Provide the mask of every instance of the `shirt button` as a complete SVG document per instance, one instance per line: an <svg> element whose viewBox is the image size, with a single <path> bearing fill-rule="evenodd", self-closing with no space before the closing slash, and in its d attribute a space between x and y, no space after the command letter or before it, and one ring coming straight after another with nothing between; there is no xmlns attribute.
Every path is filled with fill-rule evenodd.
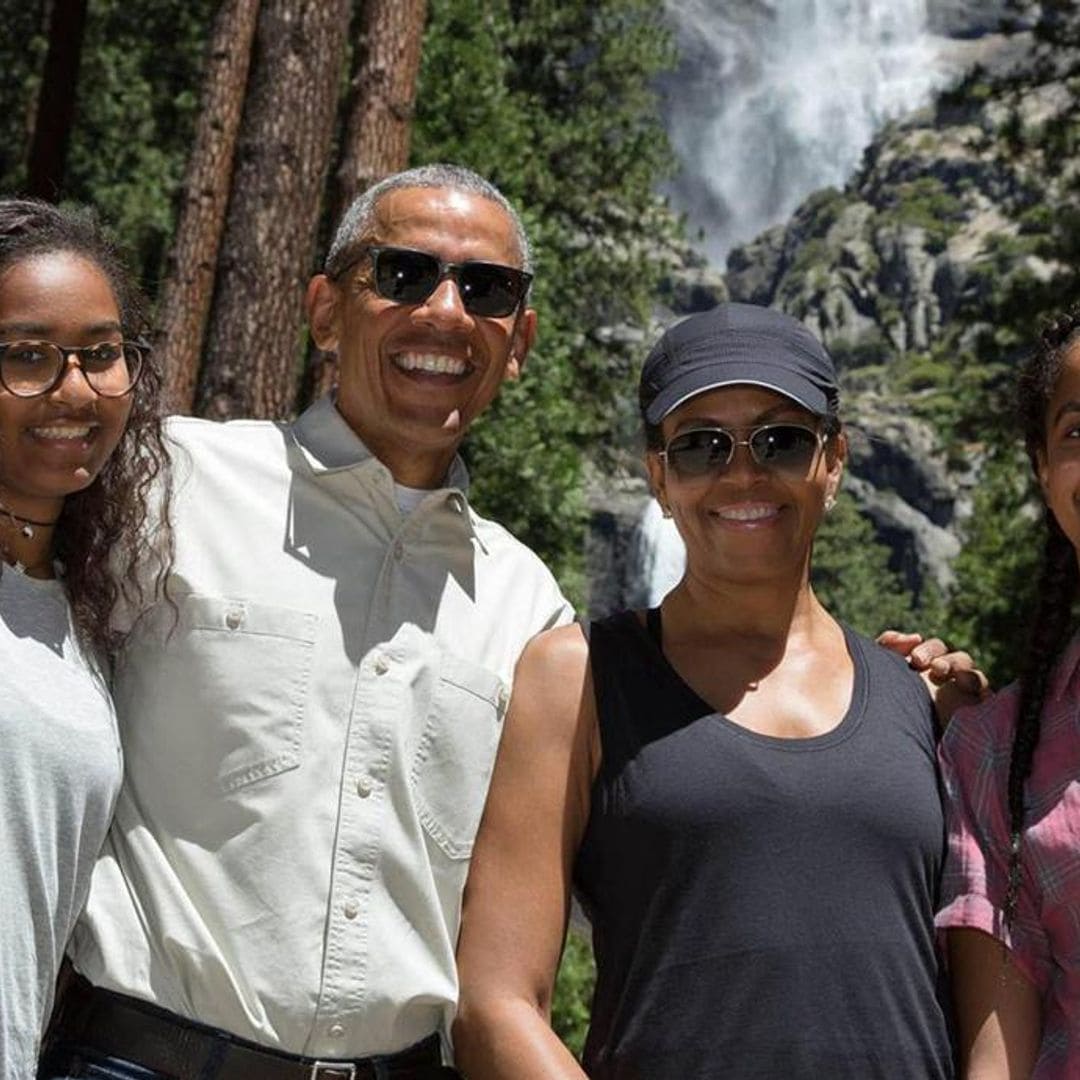
<svg viewBox="0 0 1080 1080"><path fill-rule="evenodd" d="M344 1034L344 1028L342 1025L335 1023L328 1028L328 1035L333 1038L341 1038Z"/></svg>
<svg viewBox="0 0 1080 1080"><path fill-rule="evenodd" d="M350 900L344 904L344 913L346 918L350 920L355 919L359 913L359 906L356 901Z"/></svg>
<svg viewBox="0 0 1080 1080"><path fill-rule="evenodd" d="M501 711L505 710L509 702L510 696L509 690L504 686L500 686L497 696L497 701L498 707Z"/></svg>
<svg viewBox="0 0 1080 1080"><path fill-rule="evenodd" d="M370 796L372 792L372 785L370 780L366 777L357 778L356 787L356 791L359 797L366 798Z"/></svg>
<svg viewBox="0 0 1080 1080"><path fill-rule="evenodd" d="M389 669L389 664L385 656L380 655L376 659L373 666L376 674L381 676L387 673Z"/></svg>
<svg viewBox="0 0 1080 1080"><path fill-rule="evenodd" d="M225 616L225 623L228 629L235 630L241 626L243 620L242 611L235 609L230 609Z"/></svg>

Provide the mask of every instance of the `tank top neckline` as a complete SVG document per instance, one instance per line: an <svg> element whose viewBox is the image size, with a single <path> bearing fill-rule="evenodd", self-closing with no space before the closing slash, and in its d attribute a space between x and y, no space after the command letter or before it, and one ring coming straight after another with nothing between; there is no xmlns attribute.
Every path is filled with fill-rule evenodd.
<svg viewBox="0 0 1080 1080"><path fill-rule="evenodd" d="M737 723L705 701L682 677L669 661L662 649L662 621L660 606L644 609L644 624L635 611L626 611L625 615L633 631L641 639L650 658L668 682L699 706L702 719L708 719L733 734L763 746L790 752L806 752L826 749L845 741L857 731L864 718L867 689L866 663L858 636L845 623L840 623L848 653L853 662L853 678L851 698L842 718L832 729L819 735L789 738L754 731Z"/></svg>

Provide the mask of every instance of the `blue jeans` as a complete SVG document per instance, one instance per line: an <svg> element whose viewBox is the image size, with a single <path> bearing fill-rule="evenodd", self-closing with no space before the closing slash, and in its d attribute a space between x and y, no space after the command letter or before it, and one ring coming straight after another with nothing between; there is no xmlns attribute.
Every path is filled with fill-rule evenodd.
<svg viewBox="0 0 1080 1080"><path fill-rule="evenodd" d="M59 1042L50 1048L39 1064L38 1080L168 1080L164 1075L136 1064L129 1063L117 1058L104 1055L95 1050L64 1042Z"/></svg>
<svg viewBox="0 0 1080 1080"><path fill-rule="evenodd" d="M120 1059L102 1054L96 1050L61 1041L52 1046L42 1059L36 1080L172 1080L166 1075ZM452 1080L461 1075L449 1066L429 1066L415 1069L412 1075L430 1080Z"/></svg>

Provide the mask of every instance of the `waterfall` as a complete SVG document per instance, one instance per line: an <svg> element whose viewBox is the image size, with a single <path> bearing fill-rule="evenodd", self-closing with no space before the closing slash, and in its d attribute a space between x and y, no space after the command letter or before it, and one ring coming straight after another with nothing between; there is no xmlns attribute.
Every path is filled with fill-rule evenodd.
<svg viewBox="0 0 1080 1080"><path fill-rule="evenodd" d="M686 555L683 543L673 522L663 517L659 504L655 499L649 497L636 527L629 557L630 570L628 577L630 588L626 597L627 606L634 608L651 607L658 605L665 594L679 582L685 569Z"/></svg>
<svg viewBox="0 0 1080 1080"><path fill-rule="evenodd" d="M927 30L927 0L664 0L682 58L677 71L660 85L666 125L682 170L670 189L675 207L687 213L692 232L701 229L704 251L720 264L733 245L750 240L768 226L785 220L808 194L827 185L842 186L883 121L923 105L944 78L936 56L937 41Z"/></svg>

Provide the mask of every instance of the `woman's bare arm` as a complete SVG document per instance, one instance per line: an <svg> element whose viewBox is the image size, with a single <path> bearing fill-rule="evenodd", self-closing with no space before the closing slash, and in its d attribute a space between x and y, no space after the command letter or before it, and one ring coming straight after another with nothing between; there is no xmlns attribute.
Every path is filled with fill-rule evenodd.
<svg viewBox="0 0 1080 1080"><path fill-rule="evenodd" d="M577 625L546 632L528 645L517 667L512 698L466 888L458 956L461 987L459 1010L453 1031L457 1066L472 1080L583 1080L585 1074L549 1026L551 995L566 931L572 867L588 818L591 785L599 762L599 743L585 637Z"/></svg>
<svg viewBox="0 0 1080 1080"><path fill-rule="evenodd" d="M948 957L956 1014L964 1080L1028 1080L1037 1061L1042 1029L1041 1005L1037 989L1017 967L1002 943L984 932L973 929L952 929L947 932Z"/></svg>

